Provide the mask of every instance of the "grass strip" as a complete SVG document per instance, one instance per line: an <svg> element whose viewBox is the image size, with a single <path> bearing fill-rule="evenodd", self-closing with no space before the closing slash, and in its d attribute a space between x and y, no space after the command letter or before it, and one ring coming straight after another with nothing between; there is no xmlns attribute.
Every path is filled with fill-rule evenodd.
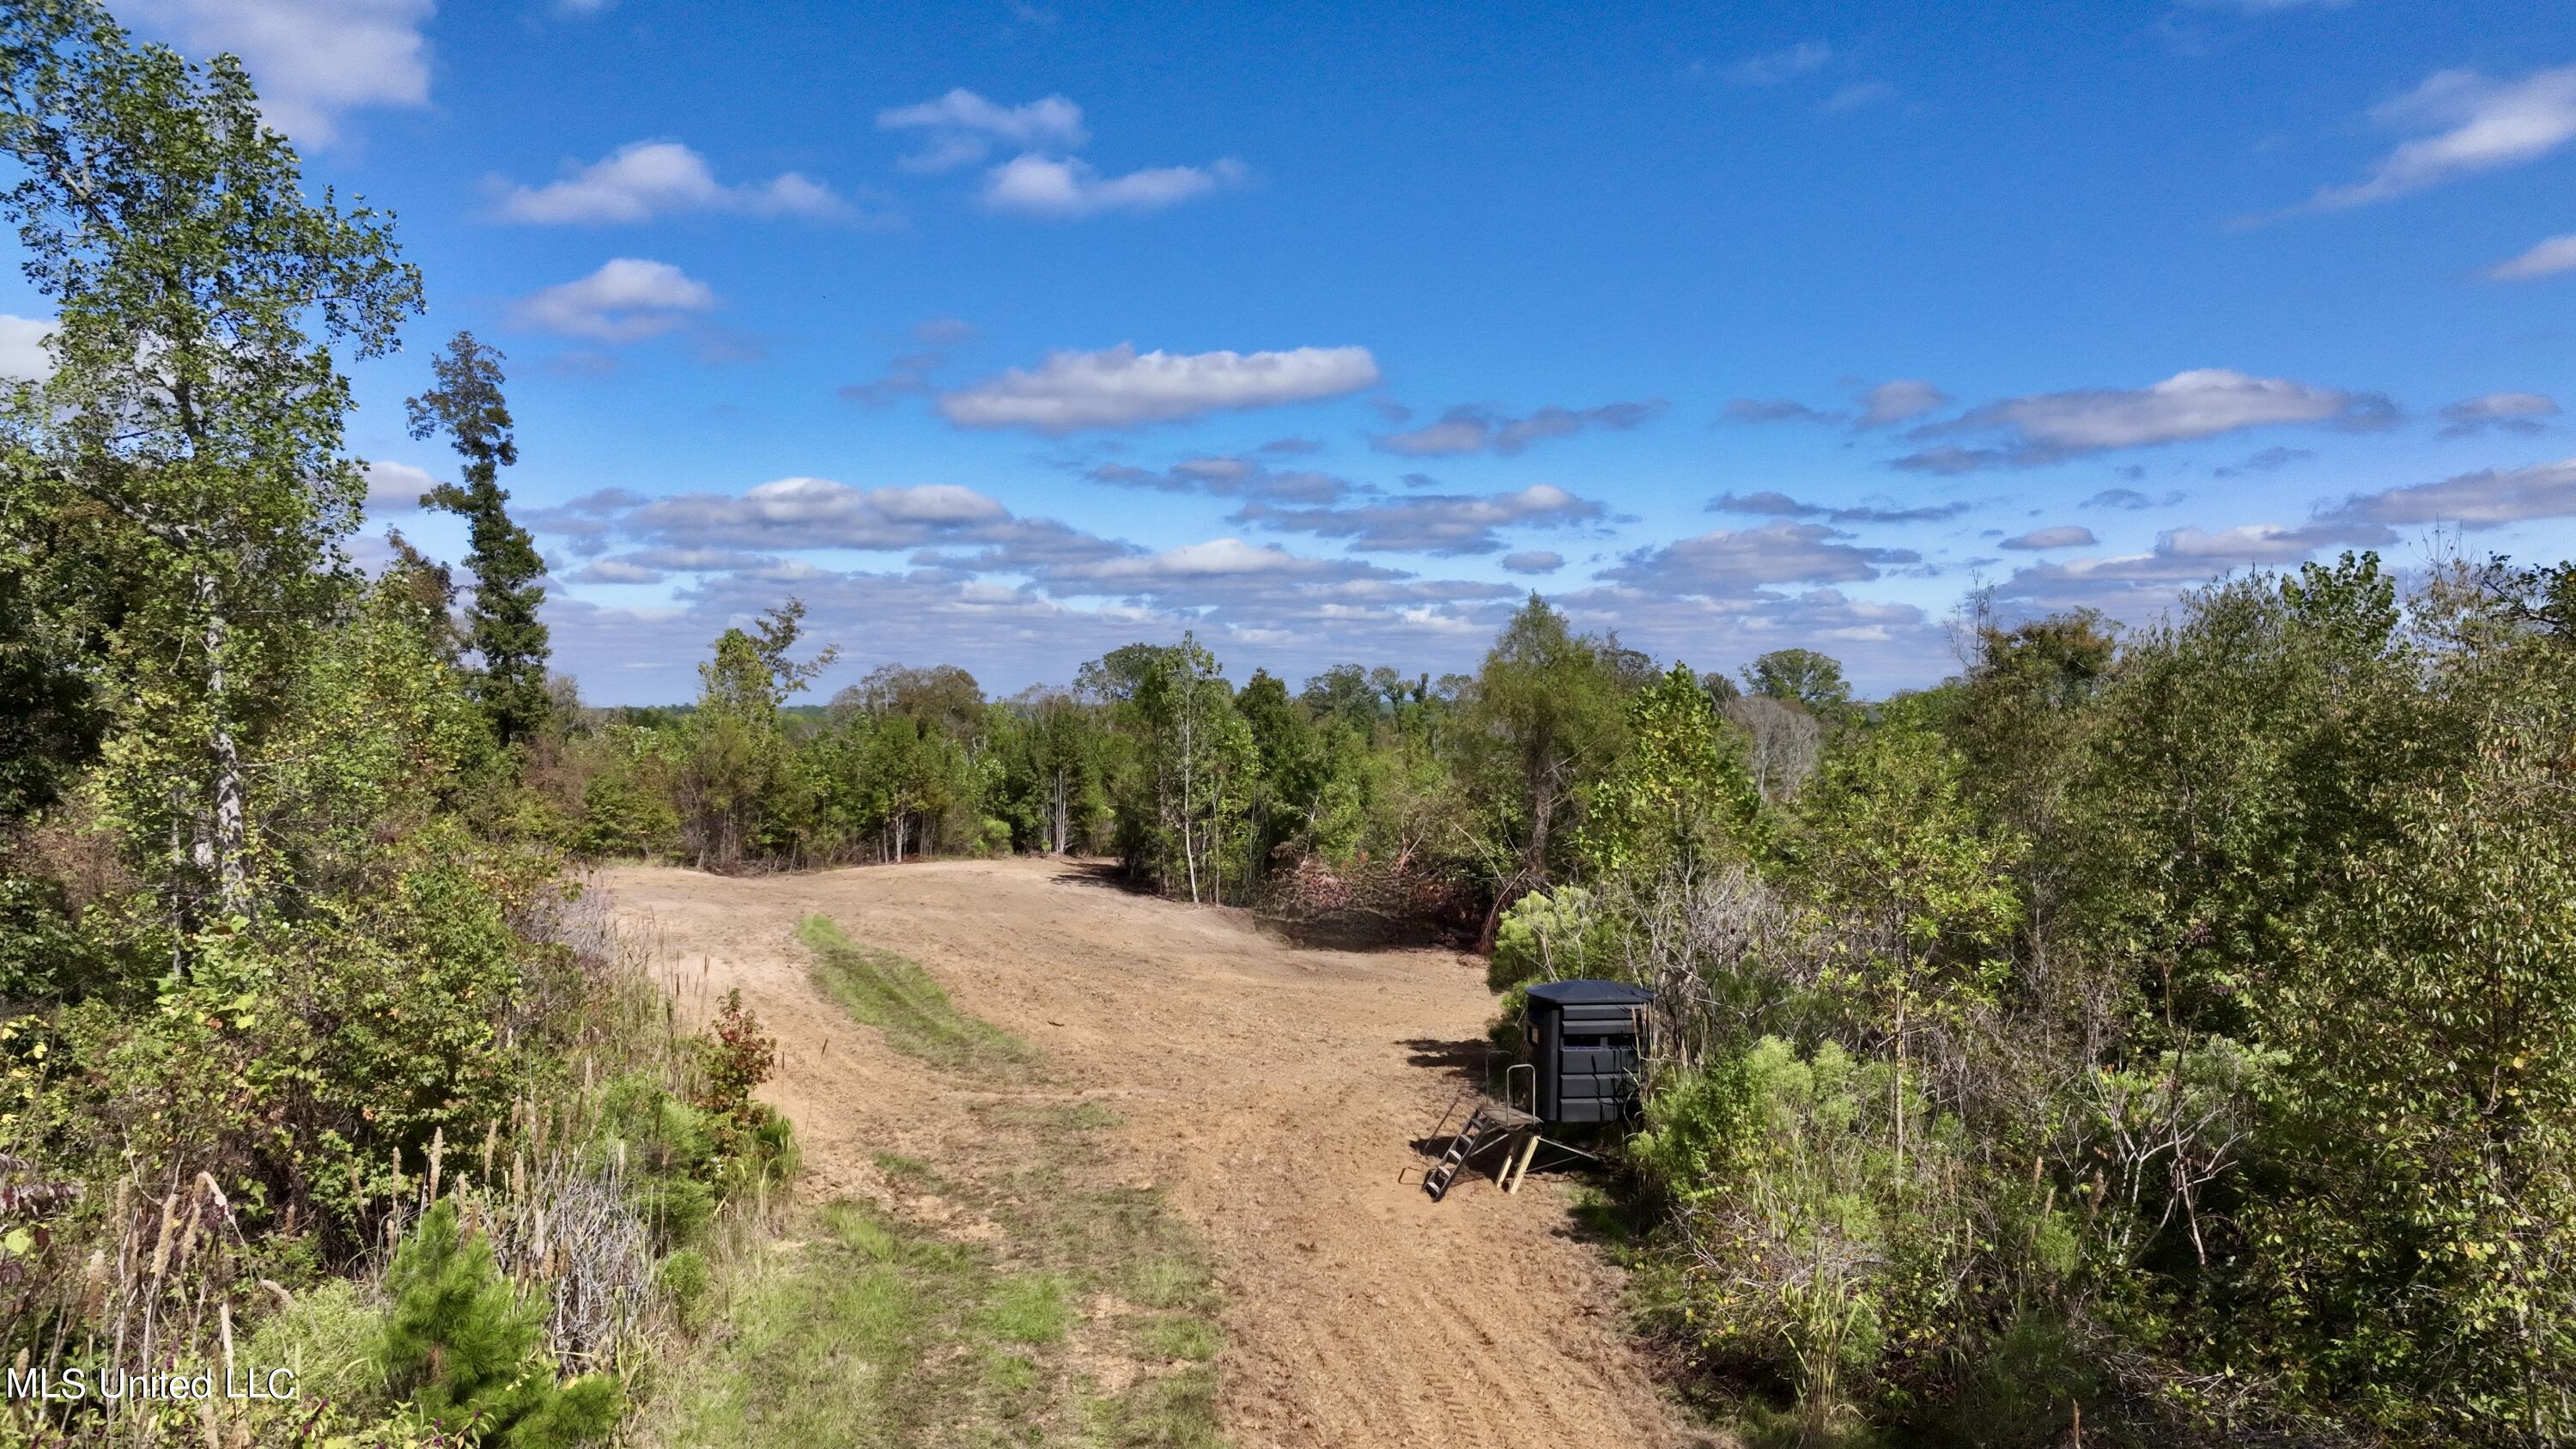
<svg viewBox="0 0 2576 1449"><path fill-rule="evenodd" d="M881 1029L889 1047L944 1069L989 1076L1009 1076L1024 1070L1035 1059L1031 1047L1000 1028L957 1009L944 990L919 963L896 953L851 942L831 920L818 914L803 918L798 936L815 954L814 976L820 986L859 1022Z"/></svg>

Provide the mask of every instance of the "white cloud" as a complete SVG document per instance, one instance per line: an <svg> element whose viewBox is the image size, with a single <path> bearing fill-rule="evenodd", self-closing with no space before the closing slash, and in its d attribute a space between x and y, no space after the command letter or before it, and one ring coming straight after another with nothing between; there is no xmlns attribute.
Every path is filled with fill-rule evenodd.
<svg viewBox="0 0 2576 1449"><path fill-rule="evenodd" d="M571 575L568 581L580 584L648 585L664 582L665 575L649 567L618 559L599 559Z"/></svg>
<svg viewBox="0 0 2576 1449"><path fill-rule="evenodd" d="M1372 436L1372 445L1380 450L1405 456L1440 456L1488 451L1509 457L1535 441L1572 435L1590 427L1619 431L1631 430L1660 416L1669 406L1662 398L1636 402L1616 402L1582 410L1547 405L1525 416L1511 416L1472 404L1450 408L1440 419L1417 428Z"/></svg>
<svg viewBox="0 0 2576 1449"><path fill-rule="evenodd" d="M1854 425L1862 429L1872 429L1910 420L1938 409L1950 401L1949 396L1931 383L1917 379L1896 379L1869 388L1859 397L1864 411Z"/></svg>
<svg viewBox="0 0 2576 1449"><path fill-rule="evenodd" d="M994 210L1054 218L1076 218L1120 210L1152 211L1241 183L1247 173L1241 162L1223 158L1205 167L1175 166L1140 170L1106 179L1080 157L1058 158L1030 152L992 169L985 179L983 203Z"/></svg>
<svg viewBox="0 0 2576 1449"><path fill-rule="evenodd" d="M690 212L725 212L758 216L845 217L852 207L827 187L791 171L763 183L726 186L717 181L706 159L686 145L671 141L637 141L620 147L608 157L586 166L568 167L566 176L540 187L514 185L496 177L487 182L498 198L497 214L505 221L539 224L600 224L644 222L656 216Z"/></svg>
<svg viewBox="0 0 2576 1449"><path fill-rule="evenodd" d="M564 335L608 343L625 343L660 335L680 325L690 314L708 311L718 304L713 290L666 262L616 257L585 278L543 289L518 303L517 316L523 324Z"/></svg>
<svg viewBox="0 0 2576 1449"><path fill-rule="evenodd" d="M1842 541L1850 536L1823 525L1782 521L1744 530L1717 530L1692 538L1631 551L1620 565L1606 571L1601 577L1655 594L1711 597L1745 593L1765 586L1786 583L1827 583L1874 580L1880 576L1880 565L1919 564L1921 556L1912 550L1859 547Z"/></svg>
<svg viewBox="0 0 2576 1449"><path fill-rule="evenodd" d="M1269 529L1343 538L1356 550L1421 552L1444 555L1495 552L1504 546L1496 530L1508 527L1562 527L1603 518L1603 507L1552 485L1535 486L1490 496L1419 494L1343 507L1285 508L1255 501L1233 515L1233 521L1256 523Z"/></svg>
<svg viewBox="0 0 2576 1449"><path fill-rule="evenodd" d="M2466 399L2444 407L2440 415L2445 422L2438 435L2444 438L2474 436L2492 429L2529 435L2545 430L2541 418L2556 416L2561 410L2553 398L2537 393L2516 391L2492 393Z"/></svg>
<svg viewBox="0 0 2576 1449"><path fill-rule="evenodd" d="M2382 201L2474 173L2535 160L2576 138L2576 65L2538 71L2516 81L2499 81L2465 69L2435 72L2410 93L2374 108L2372 118L2391 127L2432 132L2401 144L2380 161L2364 182L2320 189L2312 204L2321 207L2342 207Z"/></svg>
<svg viewBox="0 0 2576 1449"><path fill-rule="evenodd" d="M2576 516L2576 457L2557 462L2510 469L2486 469L2436 481L2354 496L2319 514L2315 527L2395 526L2446 524L2477 530L2531 519ZM2364 533L2358 541L2374 541Z"/></svg>
<svg viewBox="0 0 2576 1449"><path fill-rule="evenodd" d="M2096 546L2098 540L2089 528L2079 525L2061 525L2038 529L2001 542L2001 548L2017 550L2045 550L2072 547Z"/></svg>
<svg viewBox="0 0 2576 1449"><path fill-rule="evenodd" d="M957 484L863 489L830 479L793 477L760 483L739 496L710 493L681 494L644 503L615 522L616 530L683 549L730 548L899 550L952 541L983 542L1003 540L1020 524L998 501ZM681 563L671 555L642 560L660 567L734 566Z"/></svg>
<svg viewBox="0 0 2576 1449"><path fill-rule="evenodd" d="M1194 417L1221 410L1247 409L1323 399L1372 386L1380 379L1376 363L1366 347L1308 347L1246 354L1225 350L1194 354L1136 351L1131 343L1098 352L1052 352L1037 369L1015 369L940 398L940 411L954 423L968 427L1023 427L1054 436L1092 428L1117 428Z"/></svg>
<svg viewBox="0 0 2576 1449"><path fill-rule="evenodd" d="M2192 369L2141 389L2087 389L2014 398L1976 408L1954 421L1916 430L1915 438L1958 432L1995 432L2002 442L1995 448L1935 447L1898 460L1895 466L1915 471L1952 473L2005 464L2025 465L2049 462L2078 454L2187 441L2260 426L2331 424L2357 430L2389 426L2397 412L2386 396L2313 386L2285 379L2256 377L2227 369Z"/></svg>
<svg viewBox="0 0 2576 1449"><path fill-rule="evenodd" d="M421 29L434 11L434 0L119 0L117 16L149 36L170 39L191 55L238 54L259 89L263 113L271 124L307 146L327 145L337 138L341 113L364 106L424 106L430 97L427 45Z"/></svg>
<svg viewBox="0 0 2576 1449"><path fill-rule="evenodd" d="M0 379L39 381L52 375L54 363L43 345L54 329L51 319L37 319L0 313Z"/></svg>
<svg viewBox="0 0 2576 1449"><path fill-rule="evenodd" d="M420 507L420 497L437 485L437 480L425 470L411 464L389 461L372 461L366 467L367 488L364 511L371 516L414 511Z"/></svg>
<svg viewBox="0 0 2576 1449"><path fill-rule="evenodd" d="M2491 269L2487 274L2490 280L2507 281L2529 280L2576 269L2576 232L2546 239L2522 254Z"/></svg>
<svg viewBox="0 0 2576 1449"><path fill-rule="evenodd" d="M1721 70L1722 76L1733 83L1756 86L1771 86L1814 72L1830 62L1834 53L1829 45L1814 41L1803 41L1779 50L1739 60Z"/></svg>
<svg viewBox="0 0 2576 1449"><path fill-rule="evenodd" d="M1566 560L1557 552L1540 550L1507 554L1500 562L1505 571L1528 575L1540 575L1553 572L1561 568Z"/></svg>
<svg viewBox="0 0 2576 1449"><path fill-rule="evenodd" d="M902 158L899 164L910 170L934 172L983 161L995 140L1021 150L1062 152L1078 148L1090 138L1079 105L1058 94L1016 106L1003 106L965 88L956 88L933 101L881 111L876 121L880 129L921 131L927 137L927 149Z"/></svg>

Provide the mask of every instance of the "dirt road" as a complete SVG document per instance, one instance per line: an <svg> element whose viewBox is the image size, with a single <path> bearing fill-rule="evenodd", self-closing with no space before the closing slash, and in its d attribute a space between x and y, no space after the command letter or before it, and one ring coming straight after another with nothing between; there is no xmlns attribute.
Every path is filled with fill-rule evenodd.
<svg viewBox="0 0 2576 1449"><path fill-rule="evenodd" d="M794 928L806 912L829 915L853 941L906 953L926 966L961 1007L1035 1044L1065 1094L1115 1111L1115 1149L1207 1238L1226 1300L1223 1376L1228 1433L1241 1446L1606 1444L1668 1447L1705 1442L1661 1398L1619 1328L1614 1270L1572 1232L1562 1185L1537 1177L1516 1197L1468 1176L1441 1205L1398 1177L1476 1063L1491 1005L1475 965L1448 952L1297 950L1257 932L1240 913L1193 908L1125 893L1078 864L1021 859L923 864L749 879L635 867L602 874L618 914L652 938L689 1011L736 985L781 1040L789 1070L765 1092L795 1122L814 1194L890 1199L875 1153L957 1162L975 1153L977 1083L951 1080L889 1051L815 988Z"/></svg>

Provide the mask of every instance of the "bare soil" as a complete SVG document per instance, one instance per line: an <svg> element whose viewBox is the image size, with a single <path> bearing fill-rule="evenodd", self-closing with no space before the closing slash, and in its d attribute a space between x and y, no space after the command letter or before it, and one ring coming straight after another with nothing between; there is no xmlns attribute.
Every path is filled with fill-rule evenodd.
<svg viewBox="0 0 2576 1449"><path fill-rule="evenodd" d="M1115 1128L1067 1136L1066 1152L1111 1153L1134 1186L1152 1186L1205 1237L1223 1294L1225 1430L1242 1446L1617 1444L1663 1446L1715 1443L1671 1405L1620 1324L1617 1272L1574 1226L1566 1181L1535 1175L1517 1196L1466 1174L1442 1204L1418 1188L1419 1143L1481 1069L1491 1002L1475 959L1433 950L1333 951L1294 948L1260 932L1243 913L1171 903L1122 891L1096 865L1007 858L736 879L662 868L612 868L599 877L621 919L645 933L686 1026L736 986L780 1040L787 1069L763 1094L792 1118L805 1157L807 1193L904 1205L904 1189L879 1171L877 1153L971 1165L995 1095L990 1083L943 1074L892 1051L817 989L795 927L808 912L829 916L852 941L912 956L968 1011L1033 1044L1044 1057L1042 1093L1114 1112Z"/></svg>

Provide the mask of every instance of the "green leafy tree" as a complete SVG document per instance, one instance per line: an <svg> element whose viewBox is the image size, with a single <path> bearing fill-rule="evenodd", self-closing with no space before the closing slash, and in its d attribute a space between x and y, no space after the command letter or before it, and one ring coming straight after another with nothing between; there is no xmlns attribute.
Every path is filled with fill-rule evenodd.
<svg viewBox="0 0 2576 1449"><path fill-rule="evenodd" d="M502 354L461 331L431 364L438 386L407 402L412 437L447 436L464 462L462 484L440 484L422 498L423 505L455 513L467 521L474 594L467 611L467 642L480 661L473 691L501 745L508 746L535 735L550 712L546 673L550 633L540 617L545 566L529 534L511 519L498 471L518 460L511 420L503 393Z"/></svg>
<svg viewBox="0 0 2576 1449"><path fill-rule="evenodd" d="M119 724L104 745L118 823L181 922L204 895L224 917L253 913L259 814L251 784L265 734L281 711L287 681L329 599L346 589L336 543L353 525L364 482L343 448L343 419L353 401L332 347L364 359L391 349L399 323L420 307L420 278L398 255L385 217L306 198L294 150L264 122L241 64L221 55L200 69L164 47L133 45L104 9L85 0L32 0L0 10L0 145L19 169L4 203L17 228L27 280L55 306L51 377L13 387L0 414L0 461L12 527L32 517L77 520L64 542L114 560L127 598L100 675Z"/></svg>
<svg viewBox="0 0 2576 1449"><path fill-rule="evenodd" d="M1839 662L1830 656L1804 648L1788 648L1762 654L1743 670L1744 679L1753 693L1773 699L1795 702L1820 715L1833 717L1849 709L1852 694Z"/></svg>
<svg viewBox="0 0 2576 1449"><path fill-rule="evenodd" d="M712 658L700 666L701 692L690 720L690 749L683 787L689 799L700 863L728 870L740 865L748 845L756 843L777 789L786 748L778 712L785 700L803 689L838 657L837 646L827 647L812 660L800 662L790 657L801 638L805 608L800 600L793 599L761 616L751 632L729 627L717 641Z"/></svg>
<svg viewBox="0 0 2576 1449"><path fill-rule="evenodd" d="M1740 737L1724 727L1704 687L1685 664L1676 663L1668 673L1630 698L1627 714L1628 748L1596 788L1581 831L1581 850L1592 873L1601 878L1632 868L1648 876L1672 863L1747 857L1759 843L1760 807Z"/></svg>
<svg viewBox="0 0 2576 1449"><path fill-rule="evenodd" d="M1549 882L1565 862L1587 789L1616 759L1623 745L1623 706L1616 678L1593 641L1573 635L1563 615L1534 593L1500 633L1476 678L1462 724L1461 760L1485 821L1479 846L1496 881L1495 912L1526 890Z"/></svg>
<svg viewBox="0 0 2576 1449"><path fill-rule="evenodd" d="M1893 1058L1891 1118L1899 1161L1905 1154L1903 1101L1911 1036L1928 1026L1951 1021L1990 997L2009 966L2007 947L2021 910L2009 876L2021 842L1982 829L1965 797L1962 759L1954 749L1901 706L1888 724L1848 737L1828 754L1817 779L1801 797L1793 864L1828 964L1824 982L1866 1010L1861 1025Z"/></svg>

